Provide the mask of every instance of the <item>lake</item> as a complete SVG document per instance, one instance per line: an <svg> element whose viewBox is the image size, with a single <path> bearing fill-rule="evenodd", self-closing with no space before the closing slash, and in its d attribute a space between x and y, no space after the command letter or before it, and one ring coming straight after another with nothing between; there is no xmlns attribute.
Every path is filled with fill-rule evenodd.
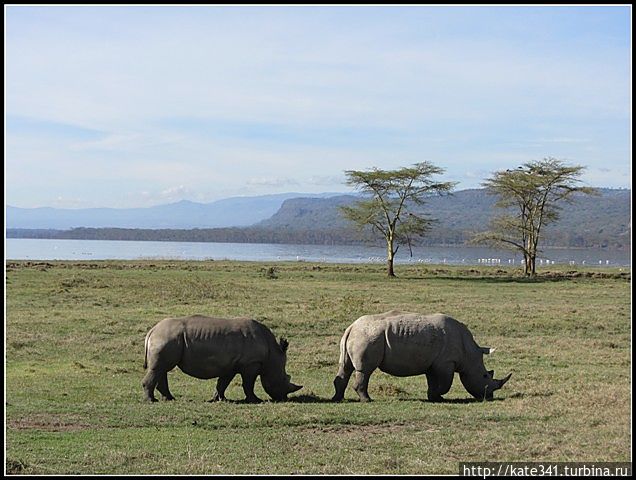
<svg viewBox="0 0 636 480"><path fill-rule="evenodd" d="M280 261L300 261L334 263L385 263L386 257L385 248L365 246L307 245L190 242L124 241L34 239L5 239L5 258L9 260L102 260L117 259L126 260L149 259L207 260ZM396 264L414 263L486 265L519 265L522 257L514 251L477 247L415 247L411 258L408 247L402 246L396 257ZM579 249L560 249L545 249L538 258L537 265L560 264L599 266L631 266L631 250Z"/></svg>

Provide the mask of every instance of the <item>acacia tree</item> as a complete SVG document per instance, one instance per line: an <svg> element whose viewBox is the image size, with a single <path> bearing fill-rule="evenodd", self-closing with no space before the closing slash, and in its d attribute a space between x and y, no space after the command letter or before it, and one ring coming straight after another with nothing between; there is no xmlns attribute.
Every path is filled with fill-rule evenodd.
<svg viewBox="0 0 636 480"><path fill-rule="evenodd" d="M498 171L482 183L489 193L499 197L494 206L505 211L491 220L489 231L479 233L472 240L477 243L485 243L495 246L519 250L524 256L524 272L526 276L536 276L536 257L539 251L538 246L544 226L558 220L561 207L558 203L572 203L575 193L598 194L597 189L577 185L581 182L578 178L586 167L580 165L568 166L558 159L549 157L538 161L527 162L513 170Z"/></svg>
<svg viewBox="0 0 636 480"><path fill-rule="evenodd" d="M410 167L405 167L395 170L383 170L376 168L365 171L345 170L347 179L346 183L361 192L366 197L351 206L339 207L346 218L355 223L360 230L369 227L382 235L387 244L387 275L394 278L394 259L400 245L406 243L411 244L411 240L424 235L434 220L414 211L413 207L423 205L427 195L432 193L443 194L451 191L456 182L438 182L431 179L433 175L442 174L444 170L427 162L419 162Z"/></svg>

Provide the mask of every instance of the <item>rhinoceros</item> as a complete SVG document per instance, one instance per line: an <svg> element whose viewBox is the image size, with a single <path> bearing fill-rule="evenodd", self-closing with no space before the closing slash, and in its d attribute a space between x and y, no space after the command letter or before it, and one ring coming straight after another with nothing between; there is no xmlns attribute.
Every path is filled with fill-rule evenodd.
<svg viewBox="0 0 636 480"><path fill-rule="evenodd" d="M448 392L452 384L455 372L459 372L461 381L467 391L476 399L492 399L494 391L501 388L509 379L512 373L500 380L494 378L494 371L486 371L482 355L491 353L494 349L478 346L466 325L444 314L423 315L416 313L390 311L382 314L361 316L346 329L340 343L339 370L334 380L335 392L332 401L342 401L351 374L355 371L354 388L361 401L371 401L367 391L370 376L376 368L391 375L402 376L427 375L429 401L443 401L442 395Z"/></svg>
<svg viewBox="0 0 636 480"><path fill-rule="evenodd" d="M282 338L278 342L270 330L260 322L246 318L226 319L195 315L181 318L167 318L154 325L146 335L144 368L149 369L142 382L146 401L157 401L154 395L155 386L166 401L174 399L168 388L167 372L178 366L185 374L201 379L219 378L212 401L225 400L224 392L236 374L241 374L243 388L247 402L261 402L254 392L254 385L258 375L265 391L273 400L285 400L288 394L303 388L290 382L290 376L285 372L288 341Z"/></svg>

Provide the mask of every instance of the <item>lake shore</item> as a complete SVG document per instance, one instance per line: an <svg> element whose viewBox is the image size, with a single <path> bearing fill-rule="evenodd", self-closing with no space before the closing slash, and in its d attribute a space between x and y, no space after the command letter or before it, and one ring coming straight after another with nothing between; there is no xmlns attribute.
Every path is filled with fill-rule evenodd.
<svg viewBox="0 0 636 480"><path fill-rule="evenodd" d="M98 260L117 259L132 260L145 259L276 261L309 261L325 263L366 263L383 264L386 260L386 248L380 246L306 245L194 242L166 242L142 241L18 239L6 239L6 259L43 260ZM486 264L509 265L520 265L522 258L517 251L473 246L455 247L414 247L411 256L408 248L401 248L396 257L396 264L439 264L474 265ZM537 260L538 265L558 264L588 266L631 266L631 251L604 249L552 249L544 248Z"/></svg>

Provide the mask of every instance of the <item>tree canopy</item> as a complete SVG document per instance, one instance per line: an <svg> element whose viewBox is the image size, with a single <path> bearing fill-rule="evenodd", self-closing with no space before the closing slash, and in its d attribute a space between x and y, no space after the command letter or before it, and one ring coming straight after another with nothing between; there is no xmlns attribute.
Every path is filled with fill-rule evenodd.
<svg viewBox="0 0 636 480"><path fill-rule="evenodd" d="M427 196L433 194L443 194L451 191L456 182L441 182L431 179L435 175L442 174L444 170L428 162L420 162L409 167L405 167L394 170L383 170L376 168L365 171L345 170L348 185L353 187L363 194L363 199L350 206L341 207L342 214L361 229L369 226L383 237L387 245L387 275L394 276L394 258L401 244L410 244L412 238L424 236L434 219L428 217L413 208L424 204Z"/></svg>
<svg viewBox="0 0 636 480"><path fill-rule="evenodd" d="M555 158L549 157L538 161L527 162L513 170L498 171L482 183L489 193L498 196L495 206L504 212L491 220L490 230L476 235L474 241L478 243L487 243L492 245L520 250L523 254L526 275L534 276L536 272L536 258L543 227L559 219L561 204L571 202L575 193L598 194L597 189L579 185L579 178L585 167L578 165L570 166Z"/></svg>

